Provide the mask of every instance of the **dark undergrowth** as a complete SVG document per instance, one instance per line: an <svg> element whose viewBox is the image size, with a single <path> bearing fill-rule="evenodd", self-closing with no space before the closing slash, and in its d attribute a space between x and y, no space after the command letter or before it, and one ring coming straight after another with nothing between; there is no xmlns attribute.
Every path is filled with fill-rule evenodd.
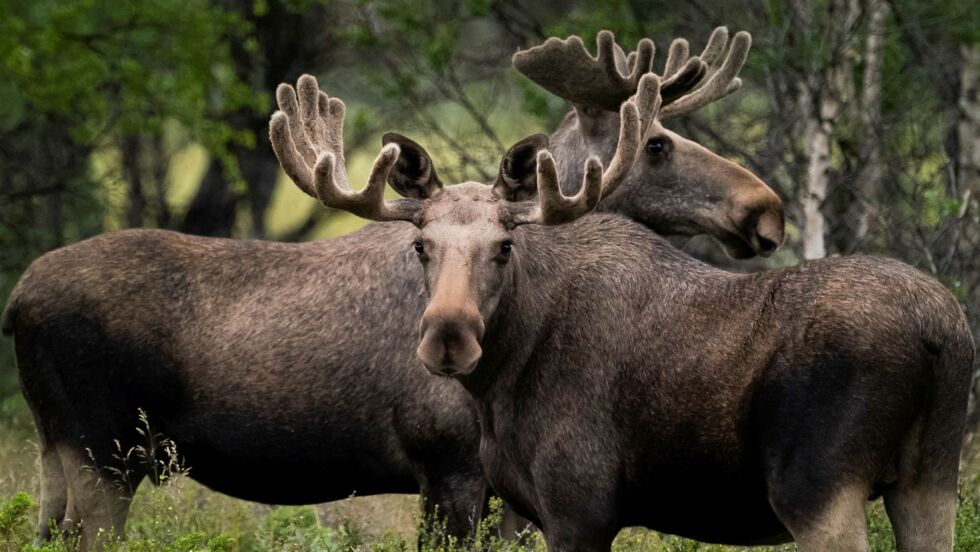
<svg viewBox="0 0 980 552"><path fill-rule="evenodd" d="M109 552L179 552L348 551L397 552L420 549L424 552L516 552L545 551L544 541L537 532L529 531L517 542L501 533L502 504L494 500L488 517L476 525L472 537L461 542L447 535L439 525L419 519L417 500L404 499L381 501L381 512L367 517L351 500L329 506L273 507L233 499L208 490L185 476L179 466L165 465L162 485L142 485L133 502L124 540L107 536ZM72 550L72 535L63 535L39 547L33 546L38 508L36 494L39 487L36 445L32 442L33 430L25 423L9 423L0 428L0 552L67 552ZM652 551L689 552L731 552L745 548L706 544L641 529L622 530L613 547L615 552ZM955 547L958 552L980 552L980 475L962 478ZM890 526L880 500L869 505L867 516L872 552L896 550ZM793 544L775 547L756 547L753 551L777 552L795 550Z"/></svg>

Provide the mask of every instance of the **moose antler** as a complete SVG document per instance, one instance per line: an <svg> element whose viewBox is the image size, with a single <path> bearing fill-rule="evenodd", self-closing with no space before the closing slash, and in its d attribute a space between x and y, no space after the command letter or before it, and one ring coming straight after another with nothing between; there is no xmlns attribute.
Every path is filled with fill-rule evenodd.
<svg viewBox="0 0 980 552"><path fill-rule="evenodd" d="M385 200L383 194L385 185L402 149L395 143L388 143L377 157L366 187L358 192L352 191L344 165L342 131L345 108L343 102L320 91L313 76L303 75L297 85L298 91L283 83L277 90L277 100L280 108L270 120L270 140L282 167L301 190L330 207L345 210L362 217L380 221L400 220L414 222L423 205L419 199ZM616 153L606 172L596 157L587 160L582 189L573 197L562 194L558 173L552 155L545 150L537 154L538 202L524 202L514 218L514 224L536 223L546 225L560 224L574 220L593 210L601 198L613 193L628 174L638 154L643 119L637 106L636 99L632 98L620 107L620 135ZM658 96L659 82L655 75L645 75L639 84L646 102L650 95ZM650 109L645 107L645 116L649 117Z"/></svg>
<svg viewBox="0 0 980 552"><path fill-rule="evenodd" d="M742 81L737 76L746 61L751 44L751 35L744 31L737 32L726 55L720 64L722 54L728 41L728 30L724 27L718 27L714 31L700 57L702 62L706 63L711 74L700 87L696 88L697 82L685 90L683 94L669 100L664 97L664 107L660 114L660 119L664 120L695 111L734 92L740 88ZM673 45L684 39L674 40L665 70L666 77L673 66L682 62L674 60L675 49ZM683 47L677 47L677 60L686 57L686 40Z"/></svg>
<svg viewBox="0 0 980 552"><path fill-rule="evenodd" d="M620 46L615 43L614 35L608 31L601 31L597 37L597 57L590 56L579 36L573 35L564 40L553 37L541 45L515 53L512 60L516 69L547 90L574 104L593 106L612 111L618 110L621 104L636 92L640 78L650 71L654 52L654 43L648 39L640 40L634 53L627 57Z"/></svg>
<svg viewBox="0 0 980 552"><path fill-rule="evenodd" d="M603 171L601 162L593 155L586 162L582 186L574 197L565 196L561 191L560 180L554 159L548 150L540 150L537 155L537 177L538 199L536 207L528 213L515 215L514 224L535 223L545 225L555 225L573 221L593 210L601 199L613 193L629 174L639 152L643 118L637 105L637 98L632 98L622 104L620 111L620 134L616 152L607 170ZM645 75L639 86L647 96L651 93L658 96L659 80L653 75Z"/></svg>
<svg viewBox="0 0 980 552"><path fill-rule="evenodd" d="M638 43L637 50L626 56L610 31L601 31L597 36L597 56L591 56L578 36L573 35L564 40L552 37L542 44L516 53L512 59L517 70L550 92L578 106L616 111L621 103L638 91L641 78L652 70L654 44L647 38ZM689 45L685 39L675 39L671 44L659 88L663 108L660 118L667 118L690 112L737 90L742 82L736 77L745 60L751 41L749 33L738 32L720 68L718 63L728 41L728 31L724 26L714 30L701 56L689 57ZM713 70L713 75L705 82L705 77Z"/></svg>
<svg viewBox="0 0 980 552"><path fill-rule="evenodd" d="M345 107L341 100L329 97L319 89L315 77L303 74L297 84L298 91L288 84L280 84L276 93L279 110L273 114L270 123L270 140L276 155L285 172L301 190L329 207L345 210L362 217L381 221L400 220L411 221L420 208L419 201L410 199L388 201L383 198L384 188L390 171L397 161L400 151L398 144L387 144L376 158L366 187L358 192L353 191L346 171L342 135Z"/></svg>

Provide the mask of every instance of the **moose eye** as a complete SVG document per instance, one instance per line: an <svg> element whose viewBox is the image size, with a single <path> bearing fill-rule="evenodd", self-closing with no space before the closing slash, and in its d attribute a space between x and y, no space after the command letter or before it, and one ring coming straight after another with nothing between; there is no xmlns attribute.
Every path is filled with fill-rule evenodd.
<svg viewBox="0 0 980 552"><path fill-rule="evenodd" d="M509 259L513 246L512 242L508 241L503 241L500 246L500 250L496 260L499 262L505 262Z"/></svg>
<svg viewBox="0 0 980 552"><path fill-rule="evenodd" d="M660 138L653 138L647 142L646 146L646 150L648 154L653 155L660 155L664 153L667 149L666 141Z"/></svg>
<svg viewBox="0 0 980 552"><path fill-rule="evenodd" d="M424 255L425 253L424 246L422 242L420 241L415 241L413 244L415 252L419 255Z"/></svg>

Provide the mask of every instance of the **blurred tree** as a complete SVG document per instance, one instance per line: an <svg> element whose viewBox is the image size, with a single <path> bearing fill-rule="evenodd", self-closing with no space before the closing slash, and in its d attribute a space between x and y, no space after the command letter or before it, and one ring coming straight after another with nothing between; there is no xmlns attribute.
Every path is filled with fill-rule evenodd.
<svg viewBox="0 0 980 552"><path fill-rule="evenodd" d="M235 224L239 201L246 198L249 209L249 236L266 238L265 216L276 180L278 164L268 140L267 124L274 105L272 99L276 86L283 82L293 82L304 72L315 73L324 67L337 49L334 36L337 20L330 16L329 3L312 0L217 0L216 4L229 13L236 14L249 32L231 37L231 70L238 80L265 94L258 110L246 105L230 113L225 120L231 127L251 137L248 142L232 144L229 149L236 162L232 174L226 164L212 162L179 227L184 232L217 236L230 236ZM236 185L236 172L241 178L240 185Z"/></svg>
<svg viewBox="0 0 980 552"><path fill-rule="evenodd" d="M48 249L101 232L106 203L105 191L94 183L93 156L119 150L129 185L127 223L140 226L146 223L143 154L146 144L159 144L166 120L177 121L191 138L203 144L235 174L228 146L252 142L254 138L223 121L226 114L250 107L264 108L260 95L234 75L227 39L245 32L240 18L203 0L162 0L151 3L81 0L66 2L51 0L25 1L5 0L0 3L0 250L0 295L5 296L28 261ZM8 339L1 343L4 366L11 366ZM4 369L3 390L10 390L12 372ZM155 206L166 205L162 197L155 197Z"/></svg>

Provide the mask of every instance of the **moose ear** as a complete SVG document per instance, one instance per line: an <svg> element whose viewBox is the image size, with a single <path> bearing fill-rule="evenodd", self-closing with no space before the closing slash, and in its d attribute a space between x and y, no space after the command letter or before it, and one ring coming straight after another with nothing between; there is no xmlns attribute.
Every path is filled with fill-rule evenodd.
<svg viewBox="0 0 980 552"><path fill-rule="evenodd" d="M502 160L497 179L493 186L494 192L499 196L511 202L528 200L537 194L536 161L538 152L547 149L549 142L548 136L544 134L536 134L523 139L510 148Z"/></svg>
<svg viewBox="0 0 980 552"><path fill-rule="evenodd" d="M417 143L397 133L387 133L382 138L383 145L394 143L400 147L400 153L398 159L388 176L388 183L395 191L406 198L419 199L426 199L432 197L442 186L433 166L431 159L425 150Z"/></svg>

